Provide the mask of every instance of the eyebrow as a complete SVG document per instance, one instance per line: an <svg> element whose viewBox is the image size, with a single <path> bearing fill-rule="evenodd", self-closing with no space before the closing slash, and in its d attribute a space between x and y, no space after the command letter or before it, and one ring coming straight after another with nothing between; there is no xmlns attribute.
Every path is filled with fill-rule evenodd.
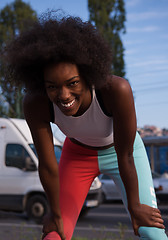
<svg viewBox="0 0 168 240"><path fill-rule="evenodd" d="M77 76L74 76L71 78L65 81L67 81L68 82L78 77L79 77L79 75L75 75Z"/></svg>
<svg viewBox="0 0 168 240"><path fill-rule="evenodd" d="M75 75L77 76L74 76L71 78L65 81L68 82L78 77L79 77L79 75ZM44 82L53 83L55 82L48 80L47 80Z"/></svg>

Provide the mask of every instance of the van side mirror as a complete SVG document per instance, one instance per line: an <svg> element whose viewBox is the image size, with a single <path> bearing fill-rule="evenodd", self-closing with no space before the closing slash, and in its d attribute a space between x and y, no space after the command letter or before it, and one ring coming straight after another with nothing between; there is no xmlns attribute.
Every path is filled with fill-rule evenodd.
<svg viewBox="0 0 168 240"><path fill-rule="evenodd" d="M37 171L37 168L34 162L30 157L27 157L24 159L25 163L25 171Z"/></svg>

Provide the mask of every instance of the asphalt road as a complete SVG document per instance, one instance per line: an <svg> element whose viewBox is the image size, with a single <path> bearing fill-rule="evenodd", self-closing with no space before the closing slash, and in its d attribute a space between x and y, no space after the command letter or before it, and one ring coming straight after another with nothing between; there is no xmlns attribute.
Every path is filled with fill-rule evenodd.
<svg viewBox="0 0 168 240"><path fill-rule="evenodd" d="M115 240L121 239L126 240L137 240L138 238L134 236L130 222L127 214L122 204L120 203L110 203L106 204L103 204L97 208L90 210L86 216L79 218L74 233L74 237L85 237L89 239L102 240L108 239ZM18 214L10 212L9 213L0 211L0 240L40 240L42 226L34 223L33 221L27 220L25 214ZM165 222L166 229L168 235L168 205L160 205L159 207L162 213L163 218Z"/></svg>

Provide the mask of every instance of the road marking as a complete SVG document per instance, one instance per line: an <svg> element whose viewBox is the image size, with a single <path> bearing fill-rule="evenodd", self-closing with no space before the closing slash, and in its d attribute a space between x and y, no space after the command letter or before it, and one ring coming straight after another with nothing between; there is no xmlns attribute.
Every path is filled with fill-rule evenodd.
<svg viewBox="0 0 168 240"><path fill-rule="evenodd" d="M119 232L120 230L121 229L114 228L98 227L75 227L75 231L87 231L89 230L109 232ZM37 228L42 229L42 225L31 224L17 223L19 224L15 223L0 223L0 227L17 227L21 228L19 227L26 228ZM124 231L126 232L130 232L133 233L133 230L129 229L125 229Z"/></svg>
<svg viewBox="0 0 168 240"><path fill-rule="evenodd" d="M99 227L100 228L96 227L75 227L75 230L81 231L79 230L83 231L81 230L85 231L83 230L87 231L86 230L98 231L111 232L120 232L121 230L117 228L113 228ZM129 232L133 233L133 230L129 229L124 229L124 232Z"/></svg>
<svg viewBox="0 0 168 240"><path fill-rule="evenodd" d="M6 227L18 227L33 228L41 228L42 230L42 225L33 224L19 223L0 223L0 228L1 226Z"/></svg>
<svg viewBox="0 0 168 240"><path fill-rule="evenodd" d="M91 214L89 211L86 217L94 217L98 216L103 217L115 217L128 218L129 220L129 215L126 213L95 213L97 212L93 213L93 211ZM167 213L161 213L162 217L162 218L167 219L168 219L168 217Z"/></svg>
<svg viewBox="0 0 168 240"><path fill-rule="evenodd" d="M89 217L93 216L108 217L124 217L129 218L128 214L126 213L95 213L97 212L93 213L94 212L90 213L92 212L89 213L89 211L86 217L88 216Z"/></svg>

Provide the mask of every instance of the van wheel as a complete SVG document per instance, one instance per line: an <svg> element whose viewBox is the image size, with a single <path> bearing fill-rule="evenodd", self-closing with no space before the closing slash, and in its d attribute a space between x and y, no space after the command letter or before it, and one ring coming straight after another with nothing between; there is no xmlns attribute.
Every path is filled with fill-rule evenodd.
<svg viewBox="0 0 168 240"><path fill-rule="evenodd" d="M42 223L43 217L48 213L49 209L48 203L45 197L41 195L35 195L31 197L28 200L26 207L26 211L28 218L32 219L37 223Z"/></svg>

